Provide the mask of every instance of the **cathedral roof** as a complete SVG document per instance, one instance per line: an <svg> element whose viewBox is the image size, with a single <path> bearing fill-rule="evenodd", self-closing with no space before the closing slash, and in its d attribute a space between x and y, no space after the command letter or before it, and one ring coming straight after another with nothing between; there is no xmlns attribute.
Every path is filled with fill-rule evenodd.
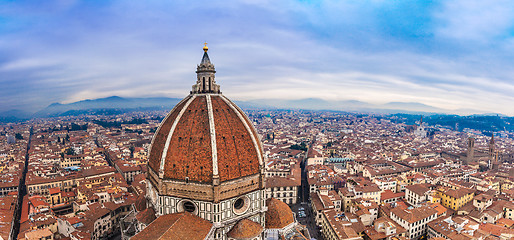
<svg viewBox="0 0 514 240"><path fill-rule="evenodd" d="M264 228L259 224L251 220L247 219L241 219L227 234L228 238L233 238L239 240L252 239L258 236L263 232Z"/></svg>
<svg viewBox="0 0 514 240"><path fill-rule="evenodd" d="M149 167L157 173L161 172L164 179L185 180L203 183L212 183L213 177L218 176L221 182L235 179L259 173L259 166L262 161L262 155L258 137L252 124L238 107L225 97L221 95L189 95L172 110L161 124L154 138L150 152Z"/></svg>
<svg viewBox="0 0 514 240"><path fill-rule="evenodd" d="M268 209L266 213L265 220L265 225L267 229L281 229L294 222L294 217L292 211L287 204L281 201L274 198L269 198L271 199L267 199L266 204Z"/></svg>
<svg viewBox="0 0 514 240"><path fill-rule="evenodd" d="M252 175L259 174L263 163L263 156L261 144L255 129L243 111L219 92L219 86L215 85L214 72L198 73L197 85L193 85L194 91L175 106L162 122L156 133L152 142L149 159L149 167L161 179L165 179L210 184L216 184ZM211 64L205 48L204 55L200 67L206 63Z"/></svg>
<svg viewBox="0 0 514 240"><path fill-rule="evenodd" d="M147 208L137 213L136 218L138 221L147 225L149 224L156 219L156 213L154 209L152 208Z"/></svg>
<svg viewBox="0 0 514 240"><path fill-rule="evenodd" d="M212 223L188 212L170 214L161 216L155 220L142 231L135 235L131 240L145 240L154 239L158 240L175 239L203 240L208 234L212 226Z"/></svg>
<svg viewBox="0 0 514 240"><path fill-rule="evenodd" d="M146 209L146 199L144 195L142 194L140 194L136 200L135 205L137 211L142 211Z"/></svg>

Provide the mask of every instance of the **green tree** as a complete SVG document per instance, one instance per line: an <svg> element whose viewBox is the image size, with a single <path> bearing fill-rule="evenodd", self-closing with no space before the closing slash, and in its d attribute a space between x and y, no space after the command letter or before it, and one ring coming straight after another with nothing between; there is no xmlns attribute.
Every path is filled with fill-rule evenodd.
<svg viewBox="0 0 514 240"><path fill-rule="evenodd" d="M132 145L129 147L130 153L131 158L135 157L134 156L135 147Z"/></svg>
<svg viewBox="0 0 514 240"><path fill-rule="evenodd" d="M16 139L21 140L23 139L23 137L20 133L16 133L15 136Z"/></svg>
<svg viewBox="0 0 514 240"><path fill-rule="evenodd" d="M74 152L73 148L69 147L71 148L67 148L65 152L66 155L75 155L75 150Z"/></svg>

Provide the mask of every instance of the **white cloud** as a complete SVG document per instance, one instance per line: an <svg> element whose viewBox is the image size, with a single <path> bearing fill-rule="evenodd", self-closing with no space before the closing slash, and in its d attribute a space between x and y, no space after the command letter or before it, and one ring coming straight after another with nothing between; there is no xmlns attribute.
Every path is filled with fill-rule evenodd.
<svg viewBox="0 0 514 240"><path fill-rule="evenodd" d="M505 34L512 29L514 22L514 4L508 0L487 1L473 0L459 0L457 1L444 1L440 10L434 14L439 21L439 25L435 32L440 36L450 38L461 41L476 41L486 43L499 37L505 37Z"/></svg>
<svg viewBox="0 0 514 240"><path fill-rule="evenodd" d="M216 3L164 2L145 3L120 1L98 5L64 4L56 15L36 13L38 25L0 35L0 51L4 57L0 62L0 76L10 89L0 89L0 100L6 108L15 104L6 98L23 98L26 104L42 107L56 101L66 102L116 95L130 97L144 97L157 96L182 97L188 93L195 78L195 67L201 58L203 41L209 41L211 60L216 64L218 81L226 95L233 99L290 98L352 99L376 103L383 103L395 101L418 102L442 108L471 108L513 114L511 94L514 90L512 56L506 49L514 50L512 40L499 40L512 26L512 7L485 6L472 2L443 3L440 7L430 8L436 16L434 28L435 38L393 38L379 32L388 21L377 21L374 13L392 4L385 2L326 2L305 4L292 1L286 3L250 1L242 4L235 2L223 6ZM502 51L495 47L484 47L469 51L477 45L467 40L502 46ZM467 51L453 50L454 45L462 45ZM22 84L28 85L20 90Z"/></svg>

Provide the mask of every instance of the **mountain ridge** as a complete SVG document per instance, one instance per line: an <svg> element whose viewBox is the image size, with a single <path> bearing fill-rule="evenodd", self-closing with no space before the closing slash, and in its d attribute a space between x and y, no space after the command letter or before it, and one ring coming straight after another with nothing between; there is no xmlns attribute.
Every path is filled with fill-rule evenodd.
<svg viewBox="0 0 514 240"><path fill-rule="evenodd" d="M282 109L305 110L319 110L389 114L399 113L431 115L436 114L477 115L502 115L500 114L487 112L471 109L460 109L452 110L439 108L416 102L390 102L382 104L375 104L354 100L343 100L335 101L318 98L304 98L291 100L281 99L258 99L243 101L233 101L242 108L251 109ZM70 103L53 103L33 114L19 110L11 110L0 113L0 121L9 121L24 120L32 118L50 117L85 114L105 114L119 112L133 111L142 110L171 110L182 98L157 97L139 98L129 98L117 96L104 97L106 98L88 99Z"/></svg>

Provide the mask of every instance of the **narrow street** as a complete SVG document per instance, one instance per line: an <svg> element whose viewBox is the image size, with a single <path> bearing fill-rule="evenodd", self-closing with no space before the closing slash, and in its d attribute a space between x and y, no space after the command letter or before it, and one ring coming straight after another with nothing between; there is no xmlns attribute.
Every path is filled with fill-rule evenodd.
<svg viewBox="0 0 514 240"><path fill-rule="evenodd" d="M25 163L23 171L20 180L18 188L18 197L13 219L13 229L11 233L10 239L17 239L18 237L19 232L20 228L20 222L23 200L24 196L27 194L25 182L26 175L28 171L29 152L30 148L31 140L33 133L33 129L31 126L30 133L27 145L27 149L25 157Z"/></svg>
<svg viewBox="0 0 514 240"><path fill-rule="evenodd" d="M323 239L319 230L315 223L315 217L312 211L309 198L310 198L309 193L310 192L309 187L307 180L306 163L307 165L308 152L309 154L311 144L309 144L309 147L306 152L304 160L301 163L301 176L302 180L299 195L299 204L297 204L291 209L297 214L300 208L303 208L307 216L302 218L297 217L298 221L303 225L306 225L312 238L319 240Z"/></svg>
<svg viewBox="0 0 514 240"><path fill-rule="evenodd" d="M106 150L104 148L104 152L103 155L104 155L106 160L109 165L109 166L114 167L115 167L114 164ZM97 147L102 148L102 147L99 142L98 139L95 138L95 145L96 143Z"/></svg>

